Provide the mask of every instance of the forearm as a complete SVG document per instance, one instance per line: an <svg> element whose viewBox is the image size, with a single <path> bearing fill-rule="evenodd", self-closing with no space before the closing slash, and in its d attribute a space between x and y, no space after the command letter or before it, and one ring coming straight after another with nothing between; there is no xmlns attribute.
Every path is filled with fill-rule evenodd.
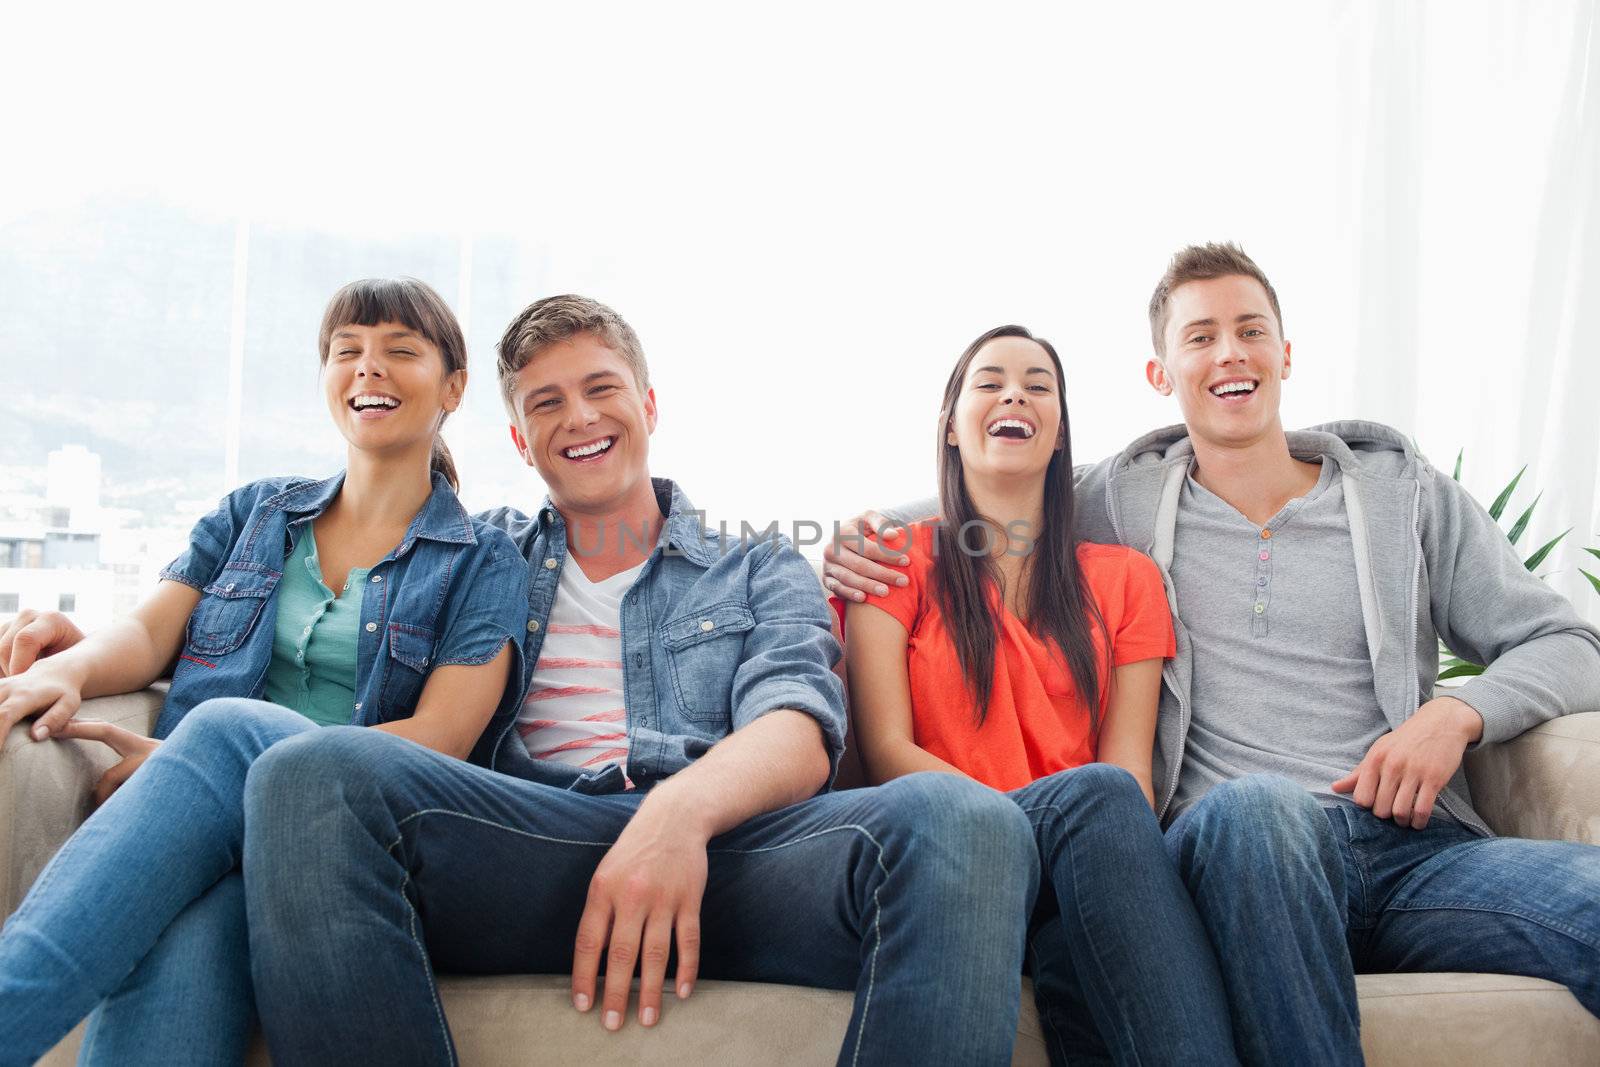
<svg viewBox="0 0 1600 1067"><path fill-rule="evenodd" d="M157 645L144 623L133 617L118 619L79 643L39 663L62 673L77 686L83 699L136 691L161 677L171 660L171 653Z"/></svg>
<svg viewBox="0 0 1600 1067"><path fill-rule="evenodd" d="M690 766L651 790L635 819L646 814L683 821L707 841L753 817L812 797L826 782L830 766L820 727L810 715L782 708L766 714L724 738Z"/></svg>
<svg viewBox="0 0 1600 1067"><path fill-rule="evenodd" d="M513 648L508 641L491 661L481 664L451 664L435 667L429 677L413 714L407 718L377 725L377 729L408 739L448 756L466 760L489 724L505 690L514 658Z"/></svg>
<svg viewBox="0 0 1600 1067"><path fill-rule="evenodd" d="M471 753L473 741L468 739L463 745L459 732L443 728L439 724L426 721L413 717L375 725L371 728L405 738L444 755L463 760Z"/></svg>
<svg viewBox="0 0 1600 1067"><path fill-rule="evenodd" d="M861 745L862 762L872 784L880 784L910 774L925 771L941 772L967 776L964 772L907 739L887 739Z"/></svg>
<svg viewBox="0 0 1600 1067"><path fill-rule="evenodd" d="M1567 714L1600 710L1600 653L1585 631L1548 634L1534 639L1500 656L1479 676L1471 679L1450 694L1474 708L1482 717L1484 728L1482 740L1489 743L1507 740L1544 721Z"/></svg>

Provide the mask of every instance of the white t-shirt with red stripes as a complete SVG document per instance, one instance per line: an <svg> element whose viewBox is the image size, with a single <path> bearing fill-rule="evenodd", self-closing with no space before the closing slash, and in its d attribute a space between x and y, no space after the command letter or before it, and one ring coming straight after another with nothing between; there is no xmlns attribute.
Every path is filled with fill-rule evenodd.
<svg viewBox="0 0 1600 1067"><path fill-rule="evenodd" d="M625 766L628 750L620 627L622 598L642 570L643 564L594 583L570 557L563 567L538 660L518 718L517 729L531 757L592 769L615 763Z"/></svg>

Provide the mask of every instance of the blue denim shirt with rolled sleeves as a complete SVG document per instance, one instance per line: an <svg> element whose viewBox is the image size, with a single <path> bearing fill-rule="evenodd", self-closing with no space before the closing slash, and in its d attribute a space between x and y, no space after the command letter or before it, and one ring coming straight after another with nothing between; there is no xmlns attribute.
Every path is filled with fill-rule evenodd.
<svg viewBox="0 0 1600 1067"><path fill-rule="evenodd" d="M526 674L520 657L527 607L520 597L506 594L527 584L527 564L505 533L468 516L446 480L435 473L432 493L398 545L370 570L363 589L351 725L369 726L410 717L433 667L488 663L510 640L515 655L510 682L490 724L473 751L471 761L485 765L502 737L512 732ZM189 548L161 572L161 577L191 586L203 594L190 617L168 696L153 736L164 739L194 706L212 697L262 697L273 647L278 587L287 558L312 521L333 502L344 482L342 474L323 481L294 478L264 479L235 490L193 528Z"/></svg>
<svg viewBox="0 0 1600 1067"><path fill-rule="evenodd" d="M628 745L627 778L642 790L688 766L729 733L776 709L793 709L817 721L830 759L830 784L845 743L844 687L832 669L840 656L829 609L811 565L780 535L743 541L707 528L682 491L666 479L653 479L658 504L666 518L656 544L621 603L621 636ZM479 517L509 532L530 565L524 663L536 664L567 553L567 531L559 511L548 499L535 516L500 508ZM517 740L503 741L491 764L496 770L586 793L614 792L626 787L622 768L616 765L590 771L532 758Z"/></svg>

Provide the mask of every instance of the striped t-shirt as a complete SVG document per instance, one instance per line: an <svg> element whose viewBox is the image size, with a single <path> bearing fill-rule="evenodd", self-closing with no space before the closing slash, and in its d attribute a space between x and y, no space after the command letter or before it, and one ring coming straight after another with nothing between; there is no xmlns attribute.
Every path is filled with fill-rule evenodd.
<svg viewBox="0 0 1600 1067"><path fill-rule="evenodd" d="M516 726L531 757L593 769L615 763L625 766L628 749L620 627L622 598L642 570L642 564L598 582L591 582L574 559L564 565L541 649Z"/></svg>

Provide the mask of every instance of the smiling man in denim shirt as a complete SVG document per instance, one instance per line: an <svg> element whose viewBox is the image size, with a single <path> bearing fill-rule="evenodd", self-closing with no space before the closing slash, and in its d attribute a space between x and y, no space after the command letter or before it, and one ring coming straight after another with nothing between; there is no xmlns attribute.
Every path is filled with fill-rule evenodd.
<svg viewBox="0 0 1600 1067"><path fill-rule="evenodd" d="M857 995L840 1062L1009 1063L1017 1020L1023 929L1038 865L1027 821L1004 796L949 775L914 775L877 790L826 793L844 743L845 719L828 608L808 563L779 538L738 543L705 529L680 488L649 476L646 457L657 409L636 335L611 309L582 297L540 300L511 323L501 344L500 370L517 449L548 485L551 497L533 516L497 512L532 564L526 658L532 681L515 731L502 734L489 771L374 732L334 728L280 745L252 773L246 854L255 987L274 1062L454 1062L454 1050L434 984L434 972L572 972L572 1003L612 1031L626 1024L631 976L641 976L638 1021L659 1022L663 982L687 998L698 975L854 989Z"/></svg>

